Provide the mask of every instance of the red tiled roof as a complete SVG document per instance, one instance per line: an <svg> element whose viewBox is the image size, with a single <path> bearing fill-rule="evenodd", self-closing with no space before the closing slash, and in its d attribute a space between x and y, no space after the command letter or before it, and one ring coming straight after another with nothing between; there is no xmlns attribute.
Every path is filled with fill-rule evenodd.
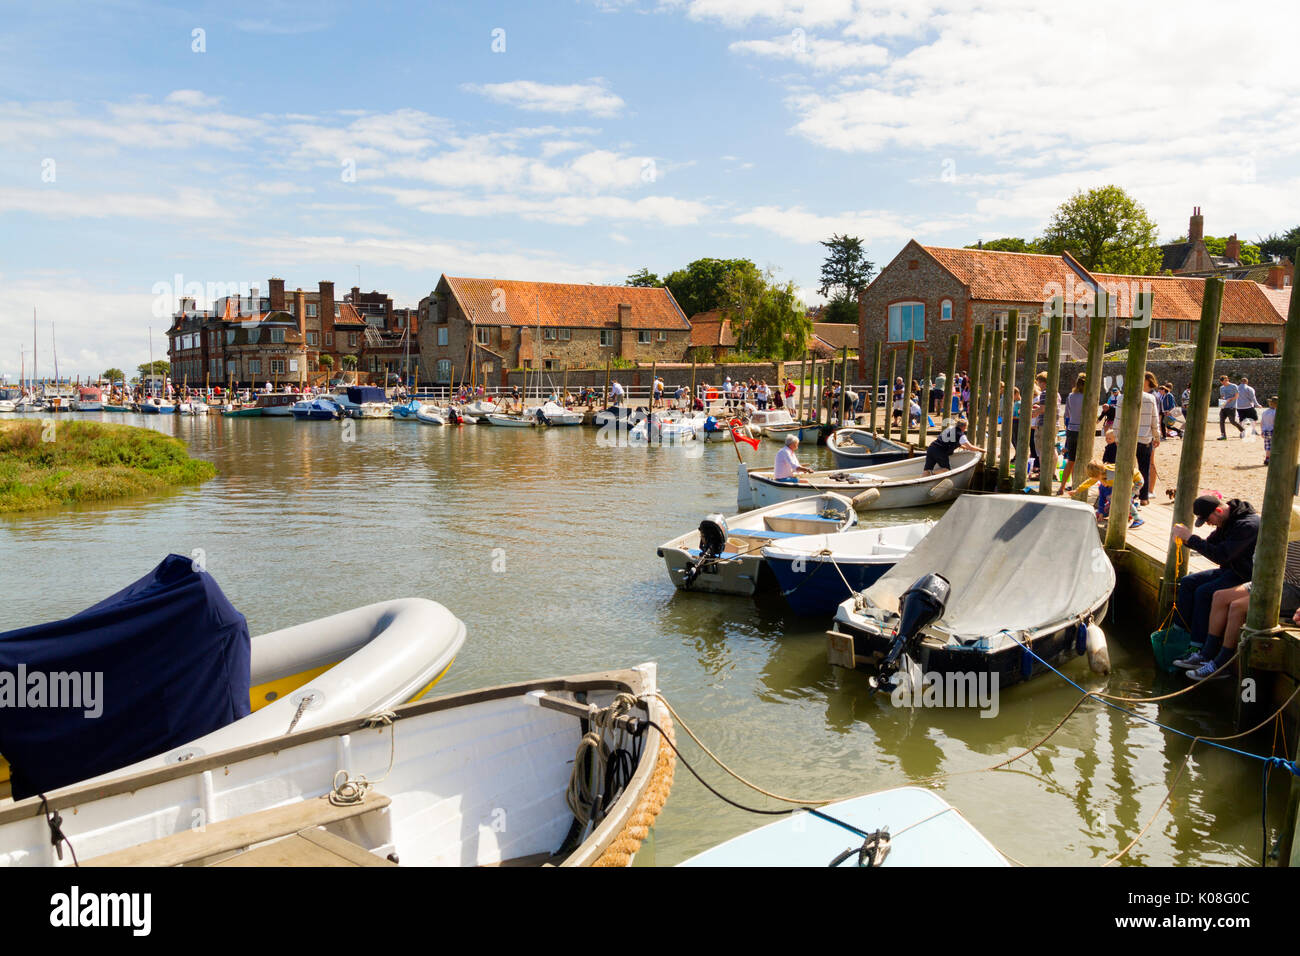
<svg viewBox="0 0 1300 956"><path fill-rule="evenodd" d="M846 347L853 350L858 349L860 344L859 335L859 329L857 323L826 323L814 323L813 330L814 334L825 342L832 348L838 350Z"/></svg>
<svg viewBox="0 0 1300 956"><path fill-rule="evenodd" d="M737 339L730 319L720 310L712 310L707 312L698 313L690 319L691 331L691 347L736 347Z"/></svg>
<svg viewBox="0 0 1300 956"><path fill-rule="evenodd" d="M1292 292L1290 287L1279 289L1260 284L1259 289L1271 303L1280 316L1284 318L1289 314L1290 303Z"/></svg>
<svg viewBox="0 0 1300 956"><path fill-rule="evenodd" d="M957 249L923 246L921 248L968 287L972 299L1001 302L1041 303L1052 293L1059 294L1070 283L1079 283L1082 277L1074 271L1063 256L1059 256L974 249Z"/></svg>
<svg viewBox="0 0 1300 956"><path fill-rule="evenodd" d="M687 332L691 326L670 292L665 288L546 283L496 279L443 276L467 316L480 325L535 327L619 328L620 324L620 305L631 306L627 327L634 329L660 329Z"/></svg>
<svg viewBox="0 0 1300 956"><path fill-rule="evenodd" d="M1112 314L1129 314L1133 295L1141 290L1153 292L1153 318L1199 320L1206 279L1184 276L1133 276L1096 273L1093 277L1114 296L1118 295L1119 302L1112 307ZM1285 323L1286 309L1279 306L1268 293L1273 291L1251 280L1224 280L1224 290L1220 316L1221 324L1281 325Z"/></svg>

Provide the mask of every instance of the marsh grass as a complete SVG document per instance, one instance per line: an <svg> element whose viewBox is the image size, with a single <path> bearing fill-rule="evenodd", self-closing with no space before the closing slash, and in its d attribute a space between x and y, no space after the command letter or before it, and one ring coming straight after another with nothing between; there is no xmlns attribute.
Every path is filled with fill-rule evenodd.
<svg viewBox="0 0 1300 956"><path fill-rule="evenodd" d="M101 501L169 490L207 480L217 473L213 463L191 458L183 441L148 429L91 422L54 420L51 425L38 421L0 421L0 514L48 508L81 502ZM54 441L42 440L52 434Z"/></svg>

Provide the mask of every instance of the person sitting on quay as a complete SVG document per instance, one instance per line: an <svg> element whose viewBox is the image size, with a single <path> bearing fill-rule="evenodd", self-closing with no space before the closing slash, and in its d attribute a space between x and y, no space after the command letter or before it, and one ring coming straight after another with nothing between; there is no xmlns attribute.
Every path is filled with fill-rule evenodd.
<svg viewBox="0 0 1300 956"><path fill-rule="evenodd" d="M809 474L813 473L813 468L801 465L796 454L800 443L798 436L794 435L788 435L785 440L785 445L777 454L773 474L774 480L781 483L794 484L799 484L798 474L803 473Z"/></svg>
<svg viewBox="0 0 1300 956"><path fill-rule="evenodd" d="M1202 554L1219 567L1185 575L1178 583L1175 606L1191 637L1191 642L1201 649L1173 663L1177 668L1194 669L1216 658L1224 635L1209 633L1209 621L1214 592L1250 581L1253 573L1253 560L1260 527L1260 516L1249 502L1235 498L1224 501L1214 493L1198 496L1193 505L1197 528L1207 523L1216 529L1204 540L1185 525L1177 522L1171 532L1192 551Z"/></svg>
<svg viewBox="0 0 1300 956"><path fill-rule="evenodd" d="M1214 592L1208 626L1210 635L1222 634L1222 645L1217 654L1196 668L1187 670L1188 678L1196 681L1230 676L1225 666L1235 654L1248 611L1252 582L1248 581L1242 584ZM1288 620L1300 624L1300 506L1293 507L1278 620Z"/></svg>
<svg viewBox="0 0 1300 956"><path fill-rule="evenodd" d="M950 455L960 448L967 448L982 455L986 450L972 444L967 437L966 430L968 423L966 418L960 417L950 425L942 430L927 448L922 476L929 476L938 471L946 471L951 469Z"/></svg>

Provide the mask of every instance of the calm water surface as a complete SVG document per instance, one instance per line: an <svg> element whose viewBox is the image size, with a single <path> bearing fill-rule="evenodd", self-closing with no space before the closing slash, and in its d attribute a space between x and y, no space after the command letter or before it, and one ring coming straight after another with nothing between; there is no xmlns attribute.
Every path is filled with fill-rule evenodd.
<svg viewBox="0 0 1300 956"><path fill-rule="evenodd" d="M736 455L729 445L710 444L694 457L680 448L600 448L591 429L442 428L386 421L357 421L354 441L345 443L339 423L213 416L205 418L103 415L177 435L219 468L216 479L173 496L0 519L0 600L7 629L69 616L146 573L168 552L204 551L208 569L248 620L254 635L383 599L417 595L442 602L467 623L469 638L440 692L658 661L662 691L707 744L739 771L771 790L805 797L838 797L899 785L937 773L978 770L1019 752L1051 731L1079 694L1052 674L1003 691L996 719L980 718L978 710L904 710L870 694L863 675L832 669L825 659L824 621L796 618L774 602L676 592L654 548L697 524L704 513L735 511ZM1001 849L1026 864L1097 864L1123 847L1154 813L1187 749L1187 740L1090 702L1046 745L1008 771L954 775L938 789ZM1144 864L1249 864L1259 859L1260 765L1201 745L1171 802L1126 861ZM720 804L679 765L672 796L656 828L655 860L669 865L769 820ZM1170 691L1178 685L1154 672L1145 635L1106 621L1113 665L1109 690L1137 696ZM1140 712L1192 733L1230 734L1231 692L1221 685ZM679 732L686 756L725 792L743 802L772 806L720 777ZM866 515L866 524L936 518L942 509ZM1279 827L1286 793L1280 780L1270 795L1270 825ZM1094 690L1108 685L1075 660L1068 674ZM804 463L831 465L828 454L804 448ZM777 446L765 442L751 458L769 464Z"/></svg>

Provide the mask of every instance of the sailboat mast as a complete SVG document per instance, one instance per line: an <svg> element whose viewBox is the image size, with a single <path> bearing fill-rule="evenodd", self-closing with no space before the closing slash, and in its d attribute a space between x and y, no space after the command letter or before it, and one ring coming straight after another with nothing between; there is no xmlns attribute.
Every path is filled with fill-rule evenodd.
<svg viewBox="0 0 1300 956"><path fill-rule="evenodd" d="M59 378L57 362L57 347L55 338L54 323L52 322L51 332L52 340L52 348L54 367L54 372L55 376L54 383L57 395L59 388Z"/></svg>

